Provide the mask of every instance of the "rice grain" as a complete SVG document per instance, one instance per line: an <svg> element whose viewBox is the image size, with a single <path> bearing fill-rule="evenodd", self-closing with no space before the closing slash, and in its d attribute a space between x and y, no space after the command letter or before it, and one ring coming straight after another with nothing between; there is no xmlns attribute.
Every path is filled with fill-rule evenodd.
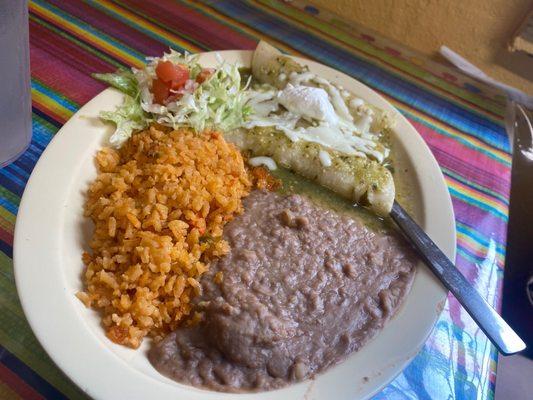
<svg viewBox="0 0 533 400"><path fill-rule="evenodd" d="M212 260L227 253L229 246L222 238L223 226L242 211L241 199L250 193L251 185L241 154L217 132L195 133L188 130L165 131L161 128L152 128L134 135L119 151L104 147L95 157L99 175L89 188L84 214L93 221L95 228L90 244L91 252L82 255L86 268L84 275L85 290L76 295L85 305L100 310L108 338L118 343L137 349L146 335L159 339L179 325L191 312L190 300L201 291L199 278L207 271Z"/></svg>

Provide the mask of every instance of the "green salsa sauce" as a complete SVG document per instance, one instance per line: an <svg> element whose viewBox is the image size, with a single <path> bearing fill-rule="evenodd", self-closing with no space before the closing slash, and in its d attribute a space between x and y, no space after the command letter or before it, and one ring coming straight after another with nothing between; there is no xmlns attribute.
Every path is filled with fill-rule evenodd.
<svg viewBox="0 0 533 400"><path fill-rule="evenodd" d="M304 195L318 205L324 207L360 220L367 226L373 230L379 232L388 232L393 228L389 218L384 219L376 215L370 211L356 204L328 189L314 182L292 172L287 169L278 167L276 170L269 172L275 177L281 180L282 185L278 192L284 195L297 194Z"/></svg>

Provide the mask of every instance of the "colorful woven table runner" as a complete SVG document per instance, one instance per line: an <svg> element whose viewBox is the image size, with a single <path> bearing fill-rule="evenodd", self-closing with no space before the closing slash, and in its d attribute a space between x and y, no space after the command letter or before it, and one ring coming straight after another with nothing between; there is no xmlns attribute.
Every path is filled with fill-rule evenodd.
<svg viewBox="0 0 533 400"><path fill-rule="evenodd" d="M24 317L15 289L12 258L13 234L18 207L26 183L39 157L54 135L73 113L106 87L90 77L90 73L112 71L121 66L141 66L145 56L159 55L169 47L195 52L223 49L253 49L259 39L267 40L287 53L313 59L349 74L379 92L409 119L430 147L444 173L453 202L457 225L457 266L492 305L499 307L505 252L509 196L511 156L504 125L505 98L446 68L428 61L414 53L301 1L285 2L270 0L245 1L93 0L35 0L30 2L30 31L33 113L33 139L30 147L16 162L0 170L0 399L78 399L86 397L51 361L36 340ZM375 398L380 399L492 399L494 394L497 353L482 333L454 299L449 298L430 338L411 364Z"/></svg>

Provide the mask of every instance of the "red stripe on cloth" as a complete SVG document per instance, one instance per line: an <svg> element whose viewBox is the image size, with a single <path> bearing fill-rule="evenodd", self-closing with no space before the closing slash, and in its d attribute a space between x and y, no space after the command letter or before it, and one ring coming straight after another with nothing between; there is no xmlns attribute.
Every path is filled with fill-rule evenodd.
<svg viewBox="0 0 533 400"><path fill-rule="evenodd" d="M454 138L447 137L420 123L410 119L409 120L424 139L428 146L438 148L444 152L451 154L458 160L463 161L465 167L469 168L468 179L472 178L470 173L476 171L483 174L484 173L496 178L502 182L509 184L509 168L500 164L499 162L476 150L466 146ZM461 165L461 174L466 173L462 169L464 165ZM507 194L508 189L505 189L503 194Z"/></svg>
<svg viewBox="0 0 533 400"><path fill-rule="evenodd" d="M0 240L6 243L10 246L14 245L13 244L13 235L12 233L0 228Z"/></svg>
<svg viewBox="0 0 533 400"><path fill-rule="evenodd" d="M84 32L80 33L79 30L79 25L74 24L75 27L70 26L70 24L64 24L61 22L57 23L54 18L49 16L46 12L42 12L38 9L34 7L35 8L31 8L31 13L39 17L49 23L65 31L70 35L75 37L82 41L86 41ZM121 54L119 53L115 54L104 44L95 41L90 43L89 42L90 46L102 52L102 53L106 53L109 57L114 58L118 61L126 65L128 62L128 57L121 58Z"/></svg>
<svg viewBox="0 0 533 400"><path fill-rule="evenodd" d="M29 385L17 375L12 371L2 364L0 362L0 380L5 383L15 392L25 400L40 400L45 399Z"/></svg>
<svg viewBox="0 0 533 400"><path fill-rule="evenodd" d="M249 37L211 18L184 5L175 2L171 0L161 0L153 3L142 0L126 0L121 2L122 3L136 9L138 12L155 19L162 23L169 28L173 28L173 32L180 32L201 43L209 49L223 50L226 49L254 49L257 44L257 40Z"/></svg>
<svg viewBox="0 0 533 400"><path fill-rule="evenodd" d="M126 24L83 2L79 1L48 0L48 3L52 4L73 16L90 25L91 27L99 30L130 47L148 56L160 56L169 47Z"/></svg>
<svg viewBox="0 0 533 400"><path fill-rule="evenodd" d="M108 72L115 71L115 67L64 38L33 21L30 21L30 32L31 46L30 51L32 76L50 88L64 95L69 99L81 105L85 103L107 86L97 81L89 75L93 72Z"/></svg>
<svg viewBox="0 0 533 400"><path fill-rule="evenodd" d="M486 189L486 195L494 198L494 200L499 202L506 208L509 203L510 182L504 178L497 176L494 171L507 168L498 164L494 170L494 164L490 164L486 165L486 170L479 166L479 162L474 165L467 160L461 159L454 153L449 151L441 146L430 146L431 149L441 167L445 168L463 178L464 179L456 179L463 185L465 185L477 191L484 191L475 186L478 185ZM453 179L457 178L453 176L449 176Z"/></svg>
<svg viewBox="0 0 533 400"><path fill-rule="evenodd" d="M471 204L457 197L452 197L452 202L456 220L467 226L474 228L480 235L484 236L488 239L492 239L501 244L506 244L507 226L502 217L498 216L491 212L484 210L477 206Z"/></svg>

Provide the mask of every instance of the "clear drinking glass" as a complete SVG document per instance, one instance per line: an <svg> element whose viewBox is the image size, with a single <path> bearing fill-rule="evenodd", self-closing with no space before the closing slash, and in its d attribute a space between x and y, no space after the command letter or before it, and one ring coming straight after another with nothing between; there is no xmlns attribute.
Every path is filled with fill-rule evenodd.
<svg viewBox="0 0 533 400"><path fill-rule="evenodd" d="M32 130L29 55L28 15L28 4L26 0L0 0L0 168L13 161L26 150L31 140Z"/></svg>

